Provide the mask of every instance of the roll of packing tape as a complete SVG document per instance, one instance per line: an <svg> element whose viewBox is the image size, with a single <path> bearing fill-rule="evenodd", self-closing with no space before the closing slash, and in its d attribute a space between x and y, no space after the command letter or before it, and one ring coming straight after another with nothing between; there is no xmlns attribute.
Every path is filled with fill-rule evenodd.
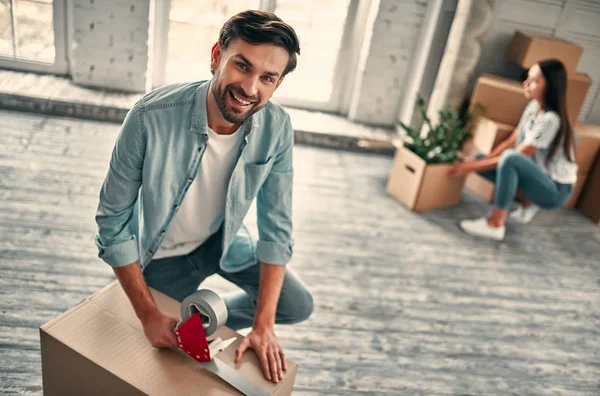
<svg viewBox="0 0 600 396"><path fill-rule="evenodd" d="M226 305L219 295L210 290L202 289L185 298L181 304L180 310L182 322L186 322L192 315L198 313L200 316L205 333L208 338L226 323L228 315ZM239 373L237 369L230 366L217 358L212 357L209 361L199 363L203 367L216 375L247 396L269 396L270 394ZM209 352L205 348L204 352Z"/></svg>
<svg viewBox="0 0 600 396"><path fill-rule="evenodd" d="M213 334L226 323L228 316L226 305L221 297L211 290L203 289L197 291L184 299L180 307L180 312L183 323L195 313L198 313L201 317L206 336L209 337Z"/></svg>

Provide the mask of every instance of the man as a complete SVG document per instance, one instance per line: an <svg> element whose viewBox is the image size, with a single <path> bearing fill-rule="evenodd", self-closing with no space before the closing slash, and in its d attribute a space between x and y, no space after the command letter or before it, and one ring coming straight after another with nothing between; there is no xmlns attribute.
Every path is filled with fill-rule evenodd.
<svg viewBox="0 0 600 396"><path fill-rule="evenodd" d="M211 55L212 80L204 82L166 86L147 94L128 113L114 148L108 173L102 187L96 218L99 231L96 240L100 257L111 266L131 302L149 340L154 347L178 347L173 330L178 320L159 311L148 290L150 286L180 301L194 292L205 278L216 273L240 287L242 291L224 297L229 313L227 325L235 329L253 327L236 352L237 362L248 347L257 351L266 378L278 383L286 369L285 357L274 332L274 323L291 324L308 319L313 309L312 295L286 265L292 256L291 220L293 132L287 112L269 100L286 75L295 68L299 45L295 31L272 13L246 10L225 22ZM242 222L255 197L257 204L258 242L253 241Z"/></svg>

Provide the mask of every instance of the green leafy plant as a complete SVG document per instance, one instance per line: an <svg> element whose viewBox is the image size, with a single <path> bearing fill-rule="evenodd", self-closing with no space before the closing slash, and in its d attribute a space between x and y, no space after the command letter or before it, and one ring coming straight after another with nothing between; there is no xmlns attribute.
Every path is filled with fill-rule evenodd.
<svg viewBox="0 0 600 396"><path fill-rule="evenodd" d="M415 131L412 127L406 125L400 121L401 127L406 131L406 135L403 140L404 147L405 147L413 152L429 164L441 164L452 163L460 158L460 153L465 143L471 136L472 125L475 117L469 116L469 120L466 123L461 120L458 113L449 107L447 107L439 111L439 123L434 126L426 113L426 106L423 97L419 94L416 101L416 109L429 129L426 135L422 137L419 131Z"/></svg>

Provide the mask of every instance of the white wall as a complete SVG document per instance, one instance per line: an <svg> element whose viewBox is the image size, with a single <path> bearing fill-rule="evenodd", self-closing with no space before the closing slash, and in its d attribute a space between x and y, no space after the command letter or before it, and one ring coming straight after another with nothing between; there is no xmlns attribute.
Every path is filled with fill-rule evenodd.
<svg viewBox="0 0 600 396"><path fill-rule="evenodd" d="M371 16L374 20L371 30L366 37L364 55L361 59L352 94L352 98L348 117L352 120L371 124L391 126L397 121L399 108L403 100L424 18L427 10L428 1L400 0L382 0L373 2L373 12Z"/></svg>
<svg viewBox="0 0 600 396"><path fill-rule="evenodd" d="M413 56L413 62L400 108L398 120L418 130L422 124L422 119L416 114L415 101L419 93L427 102L433 91L434 85L446 46L447 40L455 14L458 0L430 0L428 5L419 40Z"/></svg>
<svg viewBox="0 0 600 396"><path fill-rule="evenodd" d="M82 85L136 92L144 92L149 85L150 76L148 71L150 18L151 0L72 0L69 4L70 45L68 49L71 73L74 82Z"/></svg>

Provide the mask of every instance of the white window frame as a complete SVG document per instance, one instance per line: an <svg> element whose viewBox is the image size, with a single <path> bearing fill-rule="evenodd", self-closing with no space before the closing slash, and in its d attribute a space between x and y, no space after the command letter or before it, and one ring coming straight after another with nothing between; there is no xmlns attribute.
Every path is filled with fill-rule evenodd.
<svg viewBox="0 0 600 396"><path fill-rule="evenodd" d="M53 6L53 22L54 36L55 60L53 64L40 62L32 60L17 59L12 57L0 56L0 68L22 71L29 71L39 73L46 73L62 75L68 75L67 42L68 38L67 31L67 9L66 0L54 0L52 4ZM15 0L11 0L11 19L13 26L13 49L16 44L16 33L14 29L15 25L14 8Z"/></svg>
<svg viewBox="0 0 600 396"><path fill-rule="evenodd" d="M366 25L360 21L365 20L370 8L371 0L350 0L348 12L337 58L333 82L333 88L329 102L304 100L287 97L278 97L276 93L273 99L284 106L316 110L346 115L348 114L350 103L349 97L356 73L364 32ZM152 56L152 87L155 88L165 84L165 72L167 57L170 0L155 2L154 32ZM274 3L269 0L261 0L260 5L261 9L272 11Z"/></svg>

